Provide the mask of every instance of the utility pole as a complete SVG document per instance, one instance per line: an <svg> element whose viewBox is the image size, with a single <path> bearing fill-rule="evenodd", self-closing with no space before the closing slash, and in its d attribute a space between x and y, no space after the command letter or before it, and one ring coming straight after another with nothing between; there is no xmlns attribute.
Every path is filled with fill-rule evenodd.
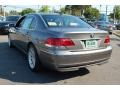
<svg viewBox="0 0 120 90"><path fill-rule="evenodd" d="M100 12L101 14L101 9L102 5L100 5Z"/></svg>
<svg viewBox="0 0 120 90"><path fill-rule="evenodd" d="M108 5L106 5L106 15L107 17L107 13Z"/></svg>
<svg viewBox="0 0 120 90"><path fill-rule="evenodd" d="M109 21L108 18L107 14L108 10L108 5L106 5L106 16L105 21Z"/></svg>
<svg viewBox="0 0 120 90"><path fill-rule="evenodd" d="M55 9L53 5L52 9L52 13L55 13Z"/></svg>
<svg viewBox="0 0 120 90"><path fill-rule="evenodd" d="M3 6L3 10L4 8L3 12L4 20L6 15L5 13L5 10L6 6Z"/></svg>
<svg viewBox="0 0 120 90"><path fill-rule="evenodd" d="M62 8L60 4L59 7L60 8L59 11L61 15L62 13L61 8Z"/></svg>
<svg viewBox="0 0 120 90"><path fill-rule="evenodd" d="M115 18L116 9L114 7L114 25L116 22L116 16Z"/></svg>
<svg viewBox="0 0 120 90"><path fill-rule="evenodd" d="M59 4L60 10L62 8L61 4L60 6Z"/></svg>
<svg viewBox="0 0 120 90"><path fill-rule="evenodd" d="M72 5L70 5L70 16L72 13Z"/></svg>
<svg viewBox="0 0 120 90"><path fill-rule="evenodd" d="M37 12L39 12L39 4L38 7Z"/></svg>
<svg viewBox="0 0 120 90"><path fill-rule="evenodd" d="M2 5L0 5L0 15L2 15Z"/></svg>

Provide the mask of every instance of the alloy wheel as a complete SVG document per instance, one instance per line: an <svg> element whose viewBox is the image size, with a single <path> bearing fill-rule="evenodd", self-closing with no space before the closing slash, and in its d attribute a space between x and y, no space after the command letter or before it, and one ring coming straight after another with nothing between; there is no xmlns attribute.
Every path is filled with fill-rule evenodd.
<svg viewBox="0 0 120 90"><path fill-rule="evenodd" d="M36 60L34 48L30 47L28 53L28 62L31 69L34 69L35 67Z"/></svg>

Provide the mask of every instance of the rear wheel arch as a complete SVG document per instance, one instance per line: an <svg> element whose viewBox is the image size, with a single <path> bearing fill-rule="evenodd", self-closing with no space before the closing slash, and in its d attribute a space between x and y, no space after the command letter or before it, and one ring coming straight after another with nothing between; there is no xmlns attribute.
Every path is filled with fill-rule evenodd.
<svg viewBox="0 0 120 90"><path fill-rule="evenodd" d="M31 45L32 46L33 46L38 56L38 52L33 42L29 42L27 45L27 53ZM40 57L39 60L40 62Z"/></svg>
<svg viewBox="0 0 120 90"><path fill-rule="evenodd" d="M37 72L42 70L43 68L42 64L39 58L36 47L35 47L34 43L30 42L29 42L27 46L27 54L31 46L32 47L33 47L35 51L36 55L36 63L37 61L36 65L37 65L34 70L31 70Z"/></svg>
<svg viewBox="0 0 120 90"><path fill-rule="evenodd" d="M38 54L37 48L34 43L35 42L28 42L27 47L27 52L29 48L31 45L35 48L35 49Z"/></svg>
<svg viewBox="0 0 120 90"><path fill-rule="evenodd" d="M27 45L27 52L28 50L31 44L33 46L35 45L31 42L30 41Z"/></svg>

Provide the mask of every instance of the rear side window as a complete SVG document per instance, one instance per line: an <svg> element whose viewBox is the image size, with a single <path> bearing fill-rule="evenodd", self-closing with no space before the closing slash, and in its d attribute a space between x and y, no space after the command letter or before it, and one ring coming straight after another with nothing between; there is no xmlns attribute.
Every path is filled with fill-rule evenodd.
<svg viewBox="0 0 120 90"><path fill-rule="evenodd" d="M22 24L22 29L29 29L31 23L33 19L33 17L27 17L24 21L23 26Z"/></svg>
<svg viewBox="0 0 120 90"><path fill-rule="evenodd" d="M44 20L48 26L49 27L75 27L86 28L90 28L91 26L82 20L81 21L78 17L72 16L58 15L42 15L42 16Z"/></svg>
<svg viewBox="0 0 120 90"><path fill-rule="evenodd" d="M34 30L36 27L36 19L34 18L31 23L29 29L30 29Z"/></svg>

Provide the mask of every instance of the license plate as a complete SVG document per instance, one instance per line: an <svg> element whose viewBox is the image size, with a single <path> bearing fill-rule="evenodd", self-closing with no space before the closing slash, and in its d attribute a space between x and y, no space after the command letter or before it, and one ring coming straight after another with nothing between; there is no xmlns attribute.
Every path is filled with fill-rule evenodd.
<svg viewBox="0 0 120 90"><path fill-rule="evenodd" d="M97 40L86 40L85 43L86 48L91 49L97 48L98 47L97 42Z"/></svg>

